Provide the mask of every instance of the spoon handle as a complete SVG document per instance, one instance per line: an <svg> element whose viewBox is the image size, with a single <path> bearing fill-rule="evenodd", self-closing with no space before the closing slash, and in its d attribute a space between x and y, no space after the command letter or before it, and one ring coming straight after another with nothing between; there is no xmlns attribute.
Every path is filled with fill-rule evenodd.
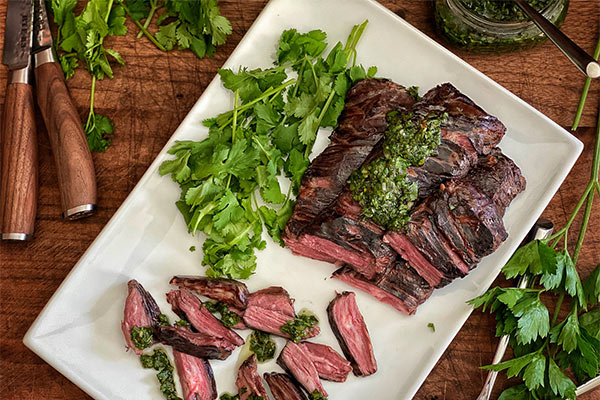
<svg viewBox="0 0 600 400"><path fill-rule="evenodd" d="M538 27L571 61L577 68L587 76L591 78L596 78L600 77L600 65L593 58L570 39L553 24L539 13L524 0L513 0Z"/></svg>

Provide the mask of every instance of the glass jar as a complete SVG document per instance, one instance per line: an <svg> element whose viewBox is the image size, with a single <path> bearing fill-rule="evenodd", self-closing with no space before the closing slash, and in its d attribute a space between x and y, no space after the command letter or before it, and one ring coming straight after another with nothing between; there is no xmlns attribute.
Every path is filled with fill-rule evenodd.
<svg viewBox="0 0 600 400"><path fill-rule="evenodd" d="M479 3L480 10L477 12L466 6L467 0L435 0L434 13L436 27L441 36L454 45L468 51L488 53L496 53L520 50L532 47L546 39L544 35L531 21L526 19L521 15L522 20L505 20L510 17L505 14L496 19L491 15L485 15L485 4ZM569 4L569 0L549 0L540 12L555 25L559 27L565 19Z"/></svg>

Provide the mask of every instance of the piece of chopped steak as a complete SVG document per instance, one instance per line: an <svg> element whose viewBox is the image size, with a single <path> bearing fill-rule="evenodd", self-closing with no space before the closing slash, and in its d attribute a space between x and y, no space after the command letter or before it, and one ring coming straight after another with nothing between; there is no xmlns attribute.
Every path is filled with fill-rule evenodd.
<svg viewBox="0 0 600 400"><path fill-rule="evenodd" d="M317 390L326 397L327 394L321 383L317 370L310 356L304 349L294 342L288 341L278 357L277 362L284 370L294 377L299 384L310 394Z"/></svg>
<svg viewBox="0 0 600 400"><path fill-rule="evenodd" d="M214 278L203 276L174 276L171 280L169 284L188 289L198 294L226 304L239 310L244 310L247 304L249 293L247 286L243 283L232 279L220 278Z"/></svg>
<svg viewBox="0 0 600 400"><path fill-rule="evenodd" d="M252 394L260 396L267 400L268 398L266 391L260 376L257 371L257 363L256 356L253 354L243 362L239 368L236 384L240 398L240 400L245 400Z"/></svg>
<svg viewBox="0 0 600 400"><path fill-rule="evenodd" d="M178 351L200 358L209 359L215 359L224 360L230 356L235 347L232 343L225 339L212 336L202 333L192 332L188 327L174 326L159 326L155 328L156 335L162 342L171 346Z"/></svg>
<svg viewBox="0 0 600 400"><path fill-rule="evenodd" d="M183 394L183 400L214 400L218 397L213 371L208 360L199 358L174 350L173 353L178 376L181 383Z"/></svg>
<svg viewBox="0 0 600 400"><path fill-rule="evenodd" d="M128 293L125 303L123 320L121 324L121 328L125 338L128 349L132 349L136 354L141 355L143 351L136 348L131 338L131 329L135 327L155 327L159 322L158 318L161 312L157 304L153 298L143 287L140 283L135 280L131 280L127 283Z"/></svg>
<svg viewBox="0 0 600 400"><path fill-rule="evenodd" d="M307 397L288 374L271 372L272 373L265 373L263 376L266 381L275 400L307 400Z"/></svg>
<svg viewBox="0 0 600 400"><path fill-rule="evenodd" d="M244 340L236 333L232 330L226 327L204 307L200 299L188 290L189 289L171 290L167 295L167 300L171 305L173 310L180 318L185 319L190 322L194 329L207 335L226 339L236 346L240 346L244 344Z"/></svg>
<svg viewBox="0 0 600 400"><path fill-rule="evenodd" d="M265 332L274 334L286 338L290 338L289 334L281 332L281 327L287 323L294 320L295 316L290 316L277 311L262 308L255 306L249 306L244 313L244 322L248 327ZM306 338L317 336L320 332L320 327L315 325L308 334Z"/></svg>
<svg viewBox="0 0 600 400"><path fill-rule="evenodd" d="M377 366L368 330L363 317L358 308L354 292L343 292L335 297L330 303L327 309L330 325L340 345L345 356L351 363L353 369L353 373L357 376L367 376L373 374L377 371Z"/></svg>
<svg viewBox="0 0 600 400"><path fill-rule="evenodd" d="M351 173L361 166L375 145L380 140L387 125L386 115L390 111L401 108L409 108L414 104L414 100L403 87L388 80L380 79L363 79L355 84L347 93L345 107L338 121L338 126L331 135L329 146L311 162L303 177L293 214L287 223L283 238L285 242L296 237L334 202L344 187Z"/></svg>
<svg viewBox="0 0 600 400"><path fill-rule="evenodd" d="M348 375L352 370L350 363L331 347L327 345L309 342L302 342L298 344L310 357L315 367L320 378L326 380L338 382L344 382L347 378Z"/></svg>
<svg viewBox="0 0 600 400"><path fill-rule="evenodd" d="M258 307L278 312L295 318L295 313L293 305L294 301L286 290L281 287L273 286L259 290L249 295L248 306Z"/></svg>

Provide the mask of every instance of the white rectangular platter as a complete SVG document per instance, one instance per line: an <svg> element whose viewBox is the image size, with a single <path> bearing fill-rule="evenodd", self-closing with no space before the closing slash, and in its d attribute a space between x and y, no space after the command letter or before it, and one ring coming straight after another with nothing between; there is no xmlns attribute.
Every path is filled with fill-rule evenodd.
<svg viewBox="0 0 600 400"><path fill-rule="evenodd" d="M352 26L368 19L369 24L358 46L359 63L379 66L378 76L386 77L406 86L418 85L422 93L439 83L450 82L487 111L505 123L509 131L501 143L502 150L518 164L527 180L527 188L510 206L504 219L510 237L494 254L485 258L469 276L435 292L414 316L408 317L358 291L357 300L370 331L379 368L378 373L367 378L350 377L345 384L324 382L332 400L367 399L390 400L408 399L412 397L472 311L465 302L486 290L555 193L582 150L582 144L549 119L436 43L391 12L372 0L272 0L257 19L224 66L229 69L244 65L252 68L272 66L279 37L283 29L294 28L303 31L322 29L328 33L330 45L345 40ZM215 78L127 199L62 284L26 335L24 344L96 399L162 399L153 371L142 369L138 357L125 351L120 325L128 279L137 279L153 294L162 310L175 320L164 295L170 288L167 281L174 274L203 274L201 251L187 251L192 244L201 249L201 239L189 236L183 220L174 204L180 195L177 185L168 178L158 176L159 163L170 157L165 153L175 140L200 140L208 134L201 121L232 108L233 96ZM344 283L328 278L335 267L325 263L294 256L268 239L267 249L258 253L258 271L247 283L251 291L274 284L285 287L296 300L296 309L310 308L321 320L322 333L315 341L339 347L328 325L325 308L336 292L350 289ZM212 361L219 392L234 392L239 350L226 361ZM320 152L326 145L328 132L321 132L314 151ZM259 366L259 373L279 369L273 361ZM428 328L428 323L435 323L435 333Z"/></svg>

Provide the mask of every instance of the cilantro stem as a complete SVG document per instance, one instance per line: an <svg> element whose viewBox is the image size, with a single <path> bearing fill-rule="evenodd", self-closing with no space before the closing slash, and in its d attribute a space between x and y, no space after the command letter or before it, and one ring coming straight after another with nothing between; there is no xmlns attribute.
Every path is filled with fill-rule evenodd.
<svg viewBox="0 0 600 400"><path fill-rule="evenodd" d="M85 128L85 131L88 132L90 131L92 121L94 120L93 115L94 117L94 104L95 92L96 76L92 74L92 81L90 93L90 107L88 117Z"/></svg>
<svg viewBox="0 0 600 400"><path fill-rule="evenodd" d="M166 52L167 50L164 46L163 47L145 27L138 21L133 18L128 7L124 4L126 3L122 3L122 5L126 13L136 25L144 34L155 46L161 50Z"/></svg>
<svg viewBox="0 0 600 400"><path fill-rule="evenodd" d="M558 317L565 295L565 292L561 292L557 301L550 326L553 327Z"/></svg>
<svg viewBox="0 0 600 400"><path fill-rule="evenodd" d="M582 114L591 83L591 78L587 77L585 82L580 99L577 110L571 130L574 131L578 128ZM594 59L598 60L600 53L600 39L599 37L594 53Z"/></svg>
<svg viewBox="0 0 600 400"><path fill-rule="evenodd" d="M154 14L158 9L159 8L158 1L151 1L151 8L147 17L143 25L143 28L147 30L148 27L154 15ZM144 32L140 30L140 31L136 37L139 39L144 33Z"/></svg>
<svg viewBox="0 0 600 400"><path fill-rule="evenodd" d="M233 115L232 130L232 144L235 143L237 124L238 107L239 95L239 90L235 90L234 103Z"/></svg>

